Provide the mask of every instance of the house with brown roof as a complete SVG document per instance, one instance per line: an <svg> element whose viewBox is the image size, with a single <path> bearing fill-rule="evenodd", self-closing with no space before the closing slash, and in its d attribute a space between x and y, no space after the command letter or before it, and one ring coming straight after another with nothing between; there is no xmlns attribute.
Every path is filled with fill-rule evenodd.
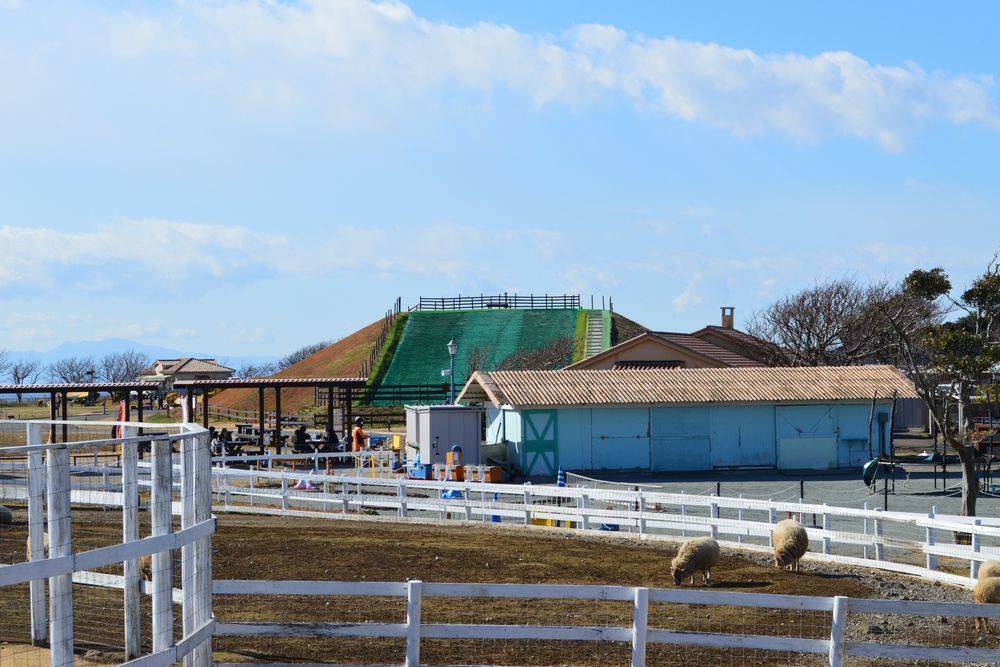
<svg viewBox="0 0 1000 667"><path fill-rule="evenodd" d="M174 383L179 380L221 380L230 378L235 371L231 368L221 365L213 359L181 358L156 360L152 366L140 372L138 379L140 381L159 382L167 392L172 388Z"/></svg>
<svg viewBox="0 0 1000 667"><path fill-rule="evenodd" d="M820 367L771 367L749 366L704 368L476 372L457 399L464 404L481 404L487 409L487 444L505 444L508 459L518 464L527 475L554 475L559 466L578 471L613 470L677 471L754 468L803 469L822 470L859 466L888 447L894 399L916 397L911 382L892 366Z"/></svg>
<svg viewBox="0 0 1000 667"><path fill-rule="evenodd" d="M670 332L655 332L649 331L566 367L566 370L610 370L656 368L715 368L757 366L759 362L690 334Z"/></svg>

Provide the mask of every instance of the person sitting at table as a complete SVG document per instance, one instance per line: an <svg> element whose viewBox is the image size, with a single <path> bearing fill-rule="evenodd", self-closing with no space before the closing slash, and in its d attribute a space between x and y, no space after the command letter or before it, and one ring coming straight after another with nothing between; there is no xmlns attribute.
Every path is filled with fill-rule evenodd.
<svg viewBox="0 0 1000 667"><path fill-rule="evenodd" d="M297 453L311 453L313 450L309 444L309 440L305 425L302 425L294 431L293 440L293 451Z"/></svg>
<svg viewBox="0 0 1000 667"><path fill-rule="evenodd" d="M321 445L317 451L324 453L330 453L338 451L339 439L335 430L332 425L329 425L326 430L325 435L325 442Z"/></svg>

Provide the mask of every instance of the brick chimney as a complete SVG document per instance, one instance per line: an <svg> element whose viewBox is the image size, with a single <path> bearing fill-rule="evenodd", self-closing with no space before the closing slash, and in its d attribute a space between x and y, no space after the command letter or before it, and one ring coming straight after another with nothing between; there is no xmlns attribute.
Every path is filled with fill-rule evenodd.
<svg viewBox="0 0 1000 667"><path fill-rule="evenodd" d="M723 328L732 329L734 328L734 307L728 306L724 306L720 308L722 313L721 318L721 325Z"/></svg>

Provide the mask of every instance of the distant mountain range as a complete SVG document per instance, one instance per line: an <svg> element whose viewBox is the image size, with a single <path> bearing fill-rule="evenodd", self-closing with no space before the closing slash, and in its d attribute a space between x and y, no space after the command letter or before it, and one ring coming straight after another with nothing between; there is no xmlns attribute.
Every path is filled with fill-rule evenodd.
<svg viewBox="0 0 1000 667"><path fill-rule="evenodd" d="M8 350L8 359L23 358L38 359L45 365L70 357L93 357L97 359L111 353L133 350L146 355L152 360L189 357L214 359L220 363L235 369L246 364L257 365L276 361L279 357L271 356L244 356L217 354L188 350L181 350L145 344L121 338L110 338L105 340L66 342L45 352Z"/></svg>

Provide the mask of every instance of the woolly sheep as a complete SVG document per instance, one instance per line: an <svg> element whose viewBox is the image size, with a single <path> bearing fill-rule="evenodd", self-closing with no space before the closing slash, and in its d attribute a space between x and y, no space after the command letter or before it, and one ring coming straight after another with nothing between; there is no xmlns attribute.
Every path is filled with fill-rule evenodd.
<svg viewBox="0 0 1000 667"><path fill-rule="evenodd" d="M43 558L47 556L49 548L49 540L47 532L43 532ZM31 540L30 535L26 539L26 560L29 561L31 560Z"/></svg>
<svg viewBox="0 0 1000 667"><path fill-rule="evenodd" d="M1000 577L1000 561L996 560L988 560L981 563L978 573L978 579L983 579L993 577Z"/></svg>
<svg viewBox="0 0 1000 667"><path fill-rule="evenodd" d="M711 568L718 563L720 556L720 548L716 540L709 537L701 537L685 541L681 546L676 556L671 563L671 571L675 585L681 585L682 579L686 576L690 576L690 583L694 585L694 576L698 571L703 575L703 584L709 581Z"/></svg>
<svg viewBox="0 0 1000 667"><path fill-rule="evenodd" d="M986 577L978 580L973 590L973 599L975 603L983 604L990 603L1000 603L1000 577ZM989 635L989 629L988 618L984 617L977 617L975 620L975 628L978 633L981 622L985 635Z"/></svg>
<svg viewBox="0 0 1000 667"><path fill-rule="evenodd" d="M793 519L786 519L776 524L772 534L772 540L774 552L774 560L776 567L781 568L788 566L791 571L799 571L799 561L808 550L808 535L804 527L797 521Z"/></svg>

